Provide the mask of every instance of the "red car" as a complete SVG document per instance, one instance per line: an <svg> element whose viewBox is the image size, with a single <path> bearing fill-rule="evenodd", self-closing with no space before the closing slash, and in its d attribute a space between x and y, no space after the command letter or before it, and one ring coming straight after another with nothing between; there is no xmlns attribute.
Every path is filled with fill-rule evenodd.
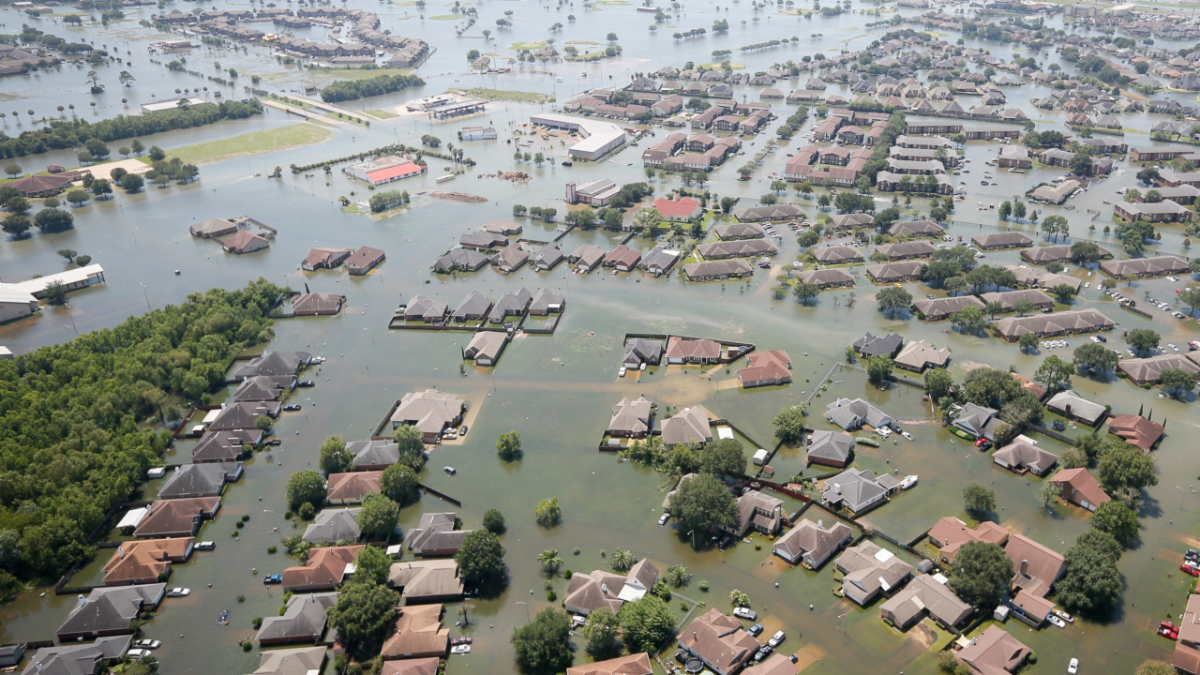
<svg viewBox="0 0 1200 675"><path fill-rule="evenodd" d="M975 447L980 447L984 445L984 444L988 442L988 438L980 436L974 443Z"/></svg>
<svg viewBox="0 0 1200 675"><path fill-rule="evenodd" d="M1157 629L1157 633L1172 640L1178 640L1178 630L1170 621L1163 621Z"/></svg>
<svg viewBox="0 0 1200 675"><path fill-rule="evenodd" d="M1200 571L1192 567L1185 564L1181 564L1180 570L1185 572L1193 576L1200 576Z"/></svg>

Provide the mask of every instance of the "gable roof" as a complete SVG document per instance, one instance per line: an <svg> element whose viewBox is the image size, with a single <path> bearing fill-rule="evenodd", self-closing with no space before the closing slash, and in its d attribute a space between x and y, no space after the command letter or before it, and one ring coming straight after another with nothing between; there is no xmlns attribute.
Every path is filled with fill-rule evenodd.
<svg viewBox="0 0 1200 675"><path fill-rule="evenodd" d="M1070 486L1074 493L1079 495L1095 508L1111 499L1103 490L1094 476L1085 468L1062 469L1049 479L1051 483Z"/></svg>
<svg viewBox="0 0 1200 675"><path fill-rule="evenodd" d="M338 593L295 594L287 601L283 615L264 618L255 639L260 642L281 640L298 641L317 641L325 630L327 611L337 604Z"/></svg>
<svg viewBox="0 0 1200 675"><path fill-rule="evenodd" d="M711 441L710 415L706 409L699 405L695 405L691 407L683 409L673 416L663 421L661 427L663 443L668 446L686 443Z"/></svg>
<svg viewBox="0 0 1200 675"><path fill-rule="evenodd" d="M825 528L805 518L774 543L775 550L784 549L794 560L803 556L808 556L817 561L823 562L846 541L854 535L850 527L839 521L835 521L831 527Z"/></svg>
<svg viewBox="0 0 1200 675"><path fill-rule="evenodd" d="M929 531L927 536L939 546L941 555L951 560L963 545L969 542L975 542L994 543L1002 545L1007 542L1009 532L995 523L988 521L981 522L974 528L969 528L959 519L947 516L939 520Z"/></svg>
<svg viewBox="0 0 1200 675"><path fill-rule="evenodd" d="M889 592L896 588L911 575L914 568L890 551L880 547L868 539L845 551L835 562L836 566L844 575L843 580L856 586L869 594L873 594L877 591Z"/></svg>
<svg viewBox="0 0 1200 675"><path fill-rule="evenodd" d="M814 430L811 435L806 449L808 461L827 464L832 463L838 466L842 466L848 461L855 444L855 439L848 434L824 430Z"/></svg>
<svg viewBox="0 0 1200 675"><path fill-rule="evenodd" d="M1162 437L1165 431L1163 426L1140 415L1116 415L1111 418L1108 425L1109 433L1116 435L1135 447L1145 450L1151 449Z"/></svg>
<svg viewBox="0 0 1200 675"><path fill-rule="evenodd" d="M260 665L251 675L310 675L315 672L319 672L326 659L327 648L323 646L261 651L260 656Z"/></svg>
<svg viewBox="0 0 1200 675"><path fill-rule="evenodd" d="M340 540L357 540L361 535L361 529L356 519L362 508L347 508L343 509L323 509L306 528L302 536L303 541L313 543L332 542Z"/></svg>
<svg viewBox="0 0 1200 675"><path fill-rule="evenodd" d="M1013 562L1015 573L1012 584L1037 597L1043 597L1049 593L1052 584L1060 578L1065 571L1065 560L1062 555L1022 535L1016 534L1010 536L1004 552Z"/></svg>
<svg viewBox="0 0 1200 675"><path fill-rule="evenodd" d="M158 493L159 499L219 496L226 482L232 482L240 478L243 470L241 462L230 462L226 463L214 463L188 464L176 467Z"/></svg>

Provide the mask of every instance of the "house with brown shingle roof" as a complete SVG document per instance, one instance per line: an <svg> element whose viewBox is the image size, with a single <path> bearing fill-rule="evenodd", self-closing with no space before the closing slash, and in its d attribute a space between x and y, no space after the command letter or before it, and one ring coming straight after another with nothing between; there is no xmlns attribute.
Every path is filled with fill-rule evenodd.
<svg viewBox="0 0 1200 675"><path fill-rule="evenodd" d="M466 402L456 396L433 389L429 389L422 392L413 392L405 394L391 418L393 430L403 425L414 426L422 432L424 442L431 443L448 427L455 427L460 424L467 407Z"/></svg>
<svg viewBox="0 0 1200 675"><path fill-rule="evenodd" d="M950 516L940 519L929 531L927 535L933 545L937 546L942 559L947 562L953 559L964 544L972 542L994 543L1003 546L1008 540L1009 532L997 524L989 521L980 522L975 528L970 528L959 519Z"/></svg>
<svg viewBox="0 0 1200 675"><path fill-rule="evenodd" d="M844 575L842 585L843 595L851 599L861 606L865 606L880 594L890 595L906 583L913 571L913 567L895 555L892 551L882 548L871 541L865 540L856 546L847 550L835 561L836 569Z"/></svg>
<svg viewBox="0 0 1200 675"><path fill-rule="evenodd" d="M606 433L611 436L635 438L644 438L651 430L653 423L653 415L652 402L644 398L644 396L640 396L636 399L622 398L620 402L613 406L609 424Z"/></svg>
<svg viewBox="0 0 1200 675"><path fill-rule="evenodd" d="M1063 469L1050 478L1049 482L1060 486L1060 496L1066 501L1094 512L1102 504L1111 499L1102 489L1095 478L1086 468L1075 468L1073 469Z"/></svg>
<svg viewBox="0 0 1200 675"><path fill-rule="evenodd" d="M449 630L442 627L443 606L439 604L428 604L424 605L407 605L401 608L381 651L382 658L386 660L401 659L414 659L446 656L449 648Z"/></svg>
<svg viewBox="0 0 1200 675"><path fill-rule="evenodd" d="M685 408L672 417L666 419L662 422L661 429L663 444L669 447L680 444L691 443L705 443L712 440L712 433L710 425L710 416L705 408L699 405L695 405L689 408Z"/></svg>
<svg viewBox="0 0 1200 675"><path fill-rule="evenodd" d="M269 241L263 237L244 231L235 234L222 242L222 247L226 252L236 254L245 254L254 252L265 249L269 247Z"/></svg>
<svg viewBox="0 0 1200 675"><path fill-rule="evenodd" d="M345 259L345 264L350 274L355 275L365 275L385 260L386 256L382 250L367 246L363 246Z"/></svg>
<svg viewBox="0 0 1200 675"><path fill-rule="evenodd" d="M566 675L652 675L653 671L651 667L648 653L640 652L636 654L628 655L567 668Z"/></svg>
<svg viewBox="0 0 1200 675"><path fill-rule="evenodd" d="M1030 442L1016 440L993 453L993 462L1002 467L1018 473L1022 473L1027 470L1038 476L1043 476L1057 464L1058 457Z"/></svg>
<svg viewBox="0 0 1200 675"><path fill-rule="evenodd" d="M621 244L606 255L603 260L604 267L612 267L619 271L630 271L634 270L641 259L641 254Z"/></svg>
<svg viewBox="0 0 1200 675"><path fill-rule="evenodd" d="M913 625L928 616L944 626L955 627L961 624L975 609L956 596L941 576L919 575L897 594L880 606L881 617L900 630L906 630Z"/></svg>
<svg viewBox="0 0 1200 675"><path fill-rule="evenodd" d="M366 546L356 545L350 546L314 548L309 551L304 565L285 569L282 575L283 579L283 590L303 592L331 590L339 586L345 578L347 569L354 565L359 552Z"/></svg>
<svg viewBox="0 0 1200 675"><path fill-rule="evenodd" d="M710 669L719 675L732 675L748 664L759 647L759 642L743 630L740 620L722 613L714 608L707 613L693 620L691 624L679 633L677 640L682 648L699 659Z"/></svg>
<svg viewBox="0 0 1200 675"><path fill-rule="evenodd" d="M1165 434L1165 428L1161 425L1140 415L1115 415L1109 420L1108 433L1115 435L1130 444L1143 450L1151 450Z"/></svg>
<svg viewBox="0 0 1200 675"><path fill-rule="evenodd" d="M782 512L783 502L779 499L756 490L751 490L737 498L739 513L738 521L724 530L739 538L745 537L751 529L772 536L780 530L784 516Z"/></svg>
<svg viewBox="0 0 1200 675"><path fill-rule="evenodd" d="M150 538L193 537L199 529L203 521L212 519L220 509L220 497L206 497L202 498L158 500L149 505L147 514L140 522L133 535L140 539Z"/></svg>
<svg viewBox="0 0 1200 675"><path fill-rule="evenodd" d="M751 353L747 358L747 367L736 372L738 379L744 388L785 384L791 382L791 362L786 352L782 350Z"/></svg>
<svg viewBox="0 0 1200 675"><path fill-rule="evenodd" d="M997 625L991 625L982 634L971 640L970 644L957 653L958 659L967 665L974 675L1003 675L1016 672L1025 662L1033 651Z"/></svg>
<svg viewBox="0 0 1200 675"><path fill-rule="evenodd" d="M805 518L774 543L773 552L793 565L802 564L809 569L818 570L832 555L838 551L853 538L853 530L842 522L836 520L830 528L825 528Z"/></svg>
<svg viewBox="0 0 1200 675"><path fill-rule="evenodd" d="M380 492L382 471L356 471L358 472L339 473L329 474L327 482L327 501L342 503L358 503L368 492Z"/></svg>
<svg viewBox="0 0 1200 675"><path fill-rule="evenodd" d="M666 355L669 364L701 363L715 363L721 358L721 345L713 340L705 339L695 339L672 336L668 340Z"/></svg>
<svg viewBox="0 0 1200 675"><path fill-rule="evenodd" d="M153 540L122 542L103 568L105 586L148 584L155 583L171 573L173 564L188 561L194 546L194 537L182 537Z"/></svg>
<svg viewBox="0 0 1200 675"><path fill-rule="evenodd" d="M332 269L341 265L352 253L354 249L346 248L315 248L310 250L308 256L301 262L302 270L311 272L320 269Z"/></svg>
<svg viewBox="0 0 1200 675"><path fill-rule="evenodd" d="M453 602L461 599L464 591L463 579L459 576L457 563L451 558L392 563L386 585L402 592L406 605L434 602Z"/></svg>

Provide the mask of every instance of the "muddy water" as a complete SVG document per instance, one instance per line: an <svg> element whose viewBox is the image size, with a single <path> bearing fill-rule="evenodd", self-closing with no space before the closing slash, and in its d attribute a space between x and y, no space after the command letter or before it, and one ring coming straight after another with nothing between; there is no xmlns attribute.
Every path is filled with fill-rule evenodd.
<svg viewBox="0 0 1200 675"><path fill-rule="evenodd" d="M508 133L548 106L499 103L485 116L440 125L413 117L342 129L326 144L202 166L202 180L76 208L77 229L0 245L0 276L6 281L59 270L55 250L71 247L105 265L108 284L72 295L69 305L0 328L0 342L20 352L104 326L211 286L237 287L254 277L348 296L349 309L340 317L280 321L273 347L305 349L330 358L315 374L318 386L297 395L304 411L283 416L277 430L285 445L248 462L245 479L228 491L221 515L201 532L218 547L179 567L170 583L194 589L191 598L170 600L145 632L163 641L163 673L249 673L257 661L235 644L252 634L251 619L276 613L281 595L260 581L291 563L266 551L295 527L282 517L286 476L315 464L318 444L331 433L364 439L403 392L433 386L477 400L478 415L463 443L437 448L424 481L464 502L459 514L470 528L493 506L506 514L510 584L499 598L467 602L475 652L450 660L453 673L513 673L507 635L547 603L536 554L556 547L571 569L585 572L605 564L600 552L624 547L663 566L683 563L695 576L682 594L725 609L732 588L748 592L769 630L785 629L806 673L934 671L932 651L946 636L925 631L897 634L879 621L877 606L863 611L834 596L832 568L815 573L780 567L765 541L697 552L679 532L655 525L664 493L659 476L594 450L615 401L642 393L664 405L702 404L764 444L772 438L771 420L780 408L800 402L863 331L895 331L952 348L956 373L968 360L1031 375L1044 355L1027 355L994 339L943 333L943 326L884 317L871 306L874 289L862 277L852 305L849 291L830 292L808 307L771 299L765 272L750 281L693 285L670 279L522 270L506 278L491 271L435 279L427 268L458 236L521 205L563 208L562 183L608 177L623 183L644 179L637 148L629 147L599 164L514 166ZM378 6L393 33L425 35L439 50L418 72L430 82L424 89L353 104L356 109L387 109L411 97L465 85L548 92L564 101L598 82L618 84L634 72L709 60L711 50L799 34L799 45L745 55L751 73L804 54L859 48L883 33L862 28L861 15L805 20L732 6L730 35L674 42L669 33L712 24L717 10L700 4L652 37L631 6L552 9L530 3L484 3L474 32L514 8L516 24L487 47L481 37L455 39L451 22L416 19L416 7ZM1169 418L1168 437L1159 451L1161 485L1148 492L1141 543L1123 559L1127 600L1105 624L1079 622L1065 631L1008 627L1039 654L1040 670L1059 669L1075 655L1089 672L1128 673L1143 658L1167 655L1169 644L1152 633L1155 622L1181 610L1190 580L1175 571L1200 522L1189 436L1199 419L1190 407L1120 383L1076 379L1075 389L1124 413L1153 407L1155 419ZM934 425L909 424L916 441L859 449L858 466L921 476L918 487L867 517L871 525L901 541L912 540L945 514L963 517L960 493L966 482L981 482L997 491L1001 523L1060 551L1088 526L1084 513L1062 506L1046 511L1037 500L1037 481L1013 476ZM263 179L275 165L305 164L431 133L451 142L462 125L495 124L502 140L462 144L479 165L446 187L487 197L485 205L463 205L417 197L411 210L380 220L343 213L337 197L365 200L370 194L337 174ZM472 289L494 297L520 286L549 286L567 295L567 312L555 335L515 340L495 370L458 372L463 335L386 330L396 304L418 292L454 303ZM751 393L721 386L733 373L672 369L617 379L622 337L627 332L673 333L749 341L793 356L794 384ZM555 20L566 24L555 45L619 33L625 54L602 64L528 66L497 78L464 75L466 49L505 54L510 43L540 39ZM209 81L169 72L144 58L150 36L133 24L151 9L104 29L85 28L86 38L133 52L134 87L119 92L113 66L101 72L110 90L99 98L97 117L116 115L130 103L169 96L176 87L209 85ZM996 186L978 185L995 143L968 146L967 200L960 203L951 232L967 238L997 223L994 211L978 211L1057 175L1056 170L996 174ZM13 109L46 112L73 102L84 117L83 69L65 68L4 82L0 92ZM267 253L227 257L214 242L192 240L186 227L211 216L251 215L281 230ZM38 590L0 608L0 641L49 638L74 601ZM285 92L327 76L275 65L258 46L243 54L205 47L189 56L189 68L215 73L212 62L264 77L264 87ZM821 407L837 396L865 397L899 419L929 416L913 389L876 390L859 371L843 370L812 406L812 425L825 429ZM368 277L298 272L298 263L312 246L383 247L389 260ZM1065 214L1075 235L1085 234L1095 209L1096 239L1116 251L1117 243L1099 233L1112 219L1103 199L1134 182L1129 171L1072 200L1075 210L1047 207L1041 215ZM142 139L169 148L297 122L276 110L262 117ZM1093 289L1084 290L1077 305L1101 308L1125 328L1153 327L1177 345L1192 337L1193 328L1157 312L1152 322L1116 308ZM714 174L709 189L753 201L787 161L781 149L745 184L734 180L741 157ZM1046 94L1026 85L1005 93L1044 128L1061 128L1063 114L1032 109L1027 99ZM533 524L532 507L548 495L560 498L565 523L548 531ZM495 458L494 438L510 428L521 432L526 455L507 465ZM422 512L452 508L427 496L402 512L403 527L414 526ZM431 190L445 163L434 159L429 174L396 186L414 193ZM611 246L615 237L596 232L568 234L564 250L586 243ZM1170 297L1176 284L1161 280L1136 284L1131 294ZM801 471L803 455L785 450L773 462L779 476ZM523 186L475 175L515 168L535 177ZM27 165L72 161L67 150L21 161ZM1164 227L1162 250L1180 252L1179 229ZM526 150L564 157L561 144L538 140ZM967 42L1009 59L1017 50L996 44ZM553 229L524 221L530 237L547 239ZM1012 252L987 254L990 264L1017 264ZM1149 129L1151 115L1132 115L1126 126ZM27 18L3 9L0 20L13 28ZM66 29L43 18L36 26L65 36ZM747 159L773 134L747 141ZM9 116L0 127L11 135L24 129ZM235 539L233 523L244 514L252 518ZM215 624L223 610L230 610L229 627ZM1125 142L1144 145L1149 137L1130 134ZM636 238L630 245L647 251L653 243ZM437 470L446 464L459 470L453 478ZM918 298L929 289L907 285ZM679 182L653 183L659 192ZM551 580L560 597L567 584Z"/></svg>

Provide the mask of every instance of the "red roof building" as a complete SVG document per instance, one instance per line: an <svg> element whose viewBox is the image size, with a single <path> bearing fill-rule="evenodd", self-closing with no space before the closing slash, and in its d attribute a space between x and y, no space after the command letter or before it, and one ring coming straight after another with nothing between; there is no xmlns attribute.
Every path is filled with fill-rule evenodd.
<svg viewBox="0 0 1200 675"><path fill-rule="evenodd" d="M1127 442L1143 450L1150 450L1161 439L1165 432L1164 427L1140 415L1115 415L1110 420L1108 430L1110 434L1114 434Z"/></svg>
<svg viewBox="0 0 1200 675"><path fill-rule="evenodd" d="M415 164L411 162L407 162L402 164L369 172L367 175L369 182L375 185L386 183L422 174L426 171L426 168Z"/></svg>
<svg viewBox="0 0 1200 675"><path fill-rule="evenodd" d="M662 197L655 200L654 207L662 218L669 221L687 222L701 216L702 210L700 202L696 199L675 194L674 198Z"/></svg>
<svg viewBox="0 0 1200 675"><path fill-rule="evenodd" d="M1103 491L1095 478L1086 468L1076 468L1061 470L1051 478L1050 483L1060 485L1062 499L1092 511L1096 510L1100 505L1110 500L1109 496Z"/></svg>
<svg viewBox="0 0 1200 675"><path fill-rule="evenodd" d="M784 384L791 382L790 359L784 350L774 350L752 354L747 357L747 368L738 371L737 376L744 388Z"/></svg>

